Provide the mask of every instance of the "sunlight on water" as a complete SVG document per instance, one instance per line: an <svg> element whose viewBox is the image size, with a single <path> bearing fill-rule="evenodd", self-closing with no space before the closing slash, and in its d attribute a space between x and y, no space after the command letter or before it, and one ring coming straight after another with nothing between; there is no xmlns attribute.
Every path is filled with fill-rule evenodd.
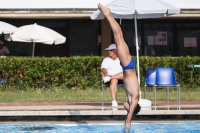
<svg viewBox="0 0 200 133"><path fill-rule="evenodd" d="M8 123L4 124L0 124L0 133L123 133L124 131L124 123L102 123L96 124L98 123L92 124L67 124L61 123L63 124L49 123L35 123L19 124ZM152 122L145 123L141 122L143 123L132 123L130 133L199 133L200 131L200 122L171 122L166 123Z"/></svg>

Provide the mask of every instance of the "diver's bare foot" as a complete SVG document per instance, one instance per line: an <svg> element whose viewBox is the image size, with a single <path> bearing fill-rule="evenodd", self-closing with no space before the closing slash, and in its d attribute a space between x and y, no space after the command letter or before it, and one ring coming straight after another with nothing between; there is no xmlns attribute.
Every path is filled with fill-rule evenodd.
<svg viewBox="0 0 200 133"><path fill-rule="evenodd" d="M125 133L129 133L131 124L131 121L126 120L125 123L125 130L124 128L125 132Z"/></svg>
<svg viewBox="0 0 200 133"><path fill-rule="evenodd" d="M126 112L129 112L129 105L126 101L124 104L124 108L128 111Z"/></svg>
<svg viewBox="0 0 200 133"><path fill-rule="evenodd" d="M109 16L107 15L111 14L111 10L108 8L107 8L99 3L98 6L99 9L102 13L103 14L106 16Z"/></svg>

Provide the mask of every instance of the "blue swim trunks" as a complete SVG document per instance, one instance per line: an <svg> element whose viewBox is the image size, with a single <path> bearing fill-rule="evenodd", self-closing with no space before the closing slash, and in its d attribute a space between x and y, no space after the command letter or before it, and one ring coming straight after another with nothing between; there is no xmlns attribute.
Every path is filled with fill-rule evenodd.
<svg viewBox="0 0 200 133"><path fill-rule="evenodd" d="M131 58L131 59L130 63L126 66L124 66L120 63L124 71L130 69L134 69L135 67L135 62L134 58Z"/></svg>

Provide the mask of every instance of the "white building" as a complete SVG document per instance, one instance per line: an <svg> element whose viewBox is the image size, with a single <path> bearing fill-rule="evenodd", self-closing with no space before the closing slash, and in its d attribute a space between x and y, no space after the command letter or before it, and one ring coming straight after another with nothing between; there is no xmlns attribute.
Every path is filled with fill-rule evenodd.
<svg viewBox="0 0 200 133"><path fill-rule="evenodd" d="M35 56L62 56L85 55L108 55L104 49L111 43L113 43L113 39L110 27L107 20L101 20L95 21L90 19L90 15L97 10L97 3L107 4L112 0L38 0L0 0L0 18L1 20L12 24L18 27L23 25L36 23L53 29L65 36L67 40L65 44L51 46L43 44L36 44ZM200 0L163 0L172 4L177 7L181 8L181 13L173 16L156 19L142 19L138 20L138 29L139 41L141 45L141 55L149 54L145 50L147 46L153 48L156 56L164 56L169 55L173 56L200 55ZM132 55L135 56L136 52L134 42L134 20L122 20L121 27L123 31L125 40L129 46ZM12 55L31 55L32 49L32 45L27 45L27 43L17 42L9 42L4 40L5 44L9 49ZM167 39L162 43L158 42L159 35L164 35ZM5 36L0 36L1 40L3 40Z"/></svg>

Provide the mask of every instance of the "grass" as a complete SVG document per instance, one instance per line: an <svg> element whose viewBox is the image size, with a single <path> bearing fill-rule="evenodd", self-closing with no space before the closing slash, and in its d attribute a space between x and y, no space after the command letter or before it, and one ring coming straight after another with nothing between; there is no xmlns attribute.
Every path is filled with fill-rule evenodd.
<svg viewBox="0 0 200 133"><path fill-rule="evenodd" d="M37 90L33 89L27 91L19 90L8 90L0 91L0 102L8 103L13 102L101 102L102 100L102 93L101 89L94 89L80 90L76 90L62 89L56 88L54 89L47 90L35 89ZM181 90L181 101L200 101L200 96L199 98L200 93L199 89L193 90L183 90L185 89ZM158 90L157 91L157 101L166 101L166 89L160 89ZM118 92L117 97L117 101L120 102L124 102L125 100L125 92L123 89L119 89ZM109 89L105 89L104 94L104 101L107 102L111 102L111 98L110 94ZM170 92L170 100L172 101L176 101L176 89L171 89ZM152 89L148 89L147 95L147 99L153 101L153 94ZM144 93L142 92L142 98L144 98ZM143 88L140 90L143 91Z"/></svg>

